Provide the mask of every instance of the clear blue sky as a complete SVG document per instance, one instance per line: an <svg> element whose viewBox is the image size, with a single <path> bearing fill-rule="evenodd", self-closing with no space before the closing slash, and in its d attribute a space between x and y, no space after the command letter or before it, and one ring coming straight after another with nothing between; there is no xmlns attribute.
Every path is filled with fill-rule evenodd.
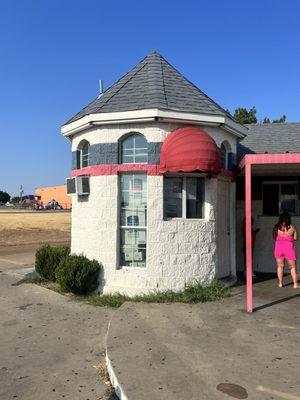
<svg viewBox="0 0 300 400"><path fill-rule="evenodd" d="M17 194L19 185L23 184L26 193L34 193L34 187L61 184L70 173L70 144L60 136L60 126L98 94L98 79L103 79L106 88L153 50L157 50L182 73L222 106L232 111L239 106L251 107L255 104L260 120L265 116L276 119L285 113L289 121L300 121L300 2L296 0L254 0L250 1L232 0L189 1L175 0L122 0L118 1L84 0L21 0L9 1L0 0L0 135L1 141L0 174L0 190L6 190L12 195Z"/></svg>

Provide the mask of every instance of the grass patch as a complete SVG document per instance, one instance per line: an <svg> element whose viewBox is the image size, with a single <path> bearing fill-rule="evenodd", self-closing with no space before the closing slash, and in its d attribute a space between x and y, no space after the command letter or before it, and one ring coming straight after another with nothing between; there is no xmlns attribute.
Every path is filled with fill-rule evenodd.
<svg viewBox="0 0 300 400"><path fill-rule="evenodd" d="M178 292L170 291L170 290L161 292L157 291L142 295L130 296L120 293L96 295L74 295L65 291L55 282L48 281L38 275L33 277L26 277L19 281L16 285L27 283L37 284L46 288L67 296L78 301L82 301L95 306L119 308L125 301L151 303L200 303L219 300L225 298L230 297L230 290L226 288L218 281L214 281L209 285L205 286L198 282L197 283L188 285L184 290Z"/></svg>
<svg viewBox="0 0 300 400"><path fill-rule="evenodd" d="M45 283L48 281L43 278L37 275L35 276L30 276L22 278L21 280L16 283L16 286L25 283L36 284L40 285Z"/></svg>
<svg viewBox="0 0 300 400"><path fill-rule="evenodd" d="M217 281L213 281L209 286L204 286L199 283L189 285L183 290L179 292L169 291L160 292L156 291L148 294L133 296L129 296L119 293L98 295L80 296L76 296L76 300L84 301L90 304L97 306L120 307L125 301L152 303L199 303L219 300L230 296L230 291Z"/></svg>
<svg viewBox="0 0 300 400"><path fill-rule="evenodd" d="M57 293L65 295L69 295L72 296L72 294L67 292L61 288L59 284L56 283L58 282L47 281L43 283L45 284L41 284L41 286L42 286Z"/></svg>

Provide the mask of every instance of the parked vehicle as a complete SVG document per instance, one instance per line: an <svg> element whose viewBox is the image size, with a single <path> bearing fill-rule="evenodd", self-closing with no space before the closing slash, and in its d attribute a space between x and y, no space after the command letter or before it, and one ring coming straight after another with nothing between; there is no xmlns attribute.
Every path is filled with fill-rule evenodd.
<svg viewBox="0 0 300 400"><path fill-rule="evenodd" d="M54 199L53 199L43 207L45 208L43 209L50 210L61 210L64 208Z"/></svg>

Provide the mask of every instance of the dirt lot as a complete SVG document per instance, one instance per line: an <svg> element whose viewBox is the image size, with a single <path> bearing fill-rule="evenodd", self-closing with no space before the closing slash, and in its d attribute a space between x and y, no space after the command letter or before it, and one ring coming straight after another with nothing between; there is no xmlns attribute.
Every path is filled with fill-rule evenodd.
<svg viewBox="0 0 300 400"><path fill-rule="evenodd" d="M11 251L12 246L17 253L18 247L22 248L22 252L26 248L30 251L43 243L62 244L70 243L71 217L71 212L60 211L48 212L44 211L42 212L30 211L0 210L0 254L4 254L8 251Z"/></svg>

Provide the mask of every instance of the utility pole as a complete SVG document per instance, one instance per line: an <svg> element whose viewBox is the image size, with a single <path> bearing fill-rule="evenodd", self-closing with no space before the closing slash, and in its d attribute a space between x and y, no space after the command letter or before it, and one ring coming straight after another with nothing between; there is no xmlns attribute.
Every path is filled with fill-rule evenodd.
<svg viewBox="0 0 300 400"><path fill-rule="evenodd" d="M22 199L24 192L22 183L20 186L20 203L22 203Z"/></svg>

